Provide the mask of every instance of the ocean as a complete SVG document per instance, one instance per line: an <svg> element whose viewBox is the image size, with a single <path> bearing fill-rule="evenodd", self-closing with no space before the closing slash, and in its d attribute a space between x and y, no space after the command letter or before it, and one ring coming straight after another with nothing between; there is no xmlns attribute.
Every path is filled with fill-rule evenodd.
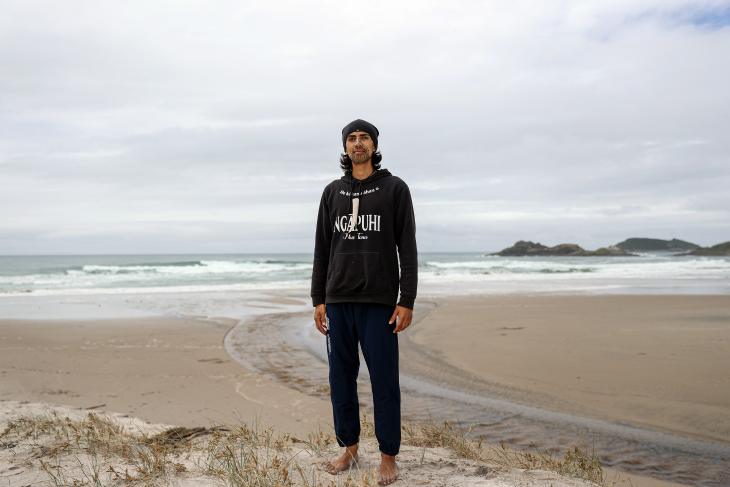
<svg viewBox="0 0 730 487"><path fill-rule="evenodd" d="M0 258L0 295L16 295L20 293L34 295L117 294L258 290L308 287L312 269L312 254L233 254L227 255L5 256ZM668 253L642 254L636 257L497 257L482 253L420 253L419 261L419 291L444 293L477 291L482 292L683 292L711 294L730 294L730 257L683 257Z"/></svg>

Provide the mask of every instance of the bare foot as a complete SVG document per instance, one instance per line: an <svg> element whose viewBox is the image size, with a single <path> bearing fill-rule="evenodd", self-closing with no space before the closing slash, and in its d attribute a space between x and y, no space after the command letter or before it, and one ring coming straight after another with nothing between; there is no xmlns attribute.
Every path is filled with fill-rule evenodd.
<svg viewBox="0 0 730 487"><path fill-rule="evenodd" d="M326 462L325 469L330 475L337 475L338 472L348 470L352 465L358 461L357 450L358 452L358 444L352 445L354 446L347 447L346 451L337 460Z"/></svg>
<svg viewBox="0 0 730 487"><path fill-rule="evenodd" d="M391 484L399 478L395 456L387 455L381 452L381 464L378 476L378 485L387 485Z"/></svg>

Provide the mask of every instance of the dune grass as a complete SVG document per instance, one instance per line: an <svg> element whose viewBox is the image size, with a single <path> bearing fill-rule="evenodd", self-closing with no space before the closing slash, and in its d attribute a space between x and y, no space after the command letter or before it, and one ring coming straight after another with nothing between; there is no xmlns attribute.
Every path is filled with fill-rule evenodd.
<svg viewBox="0 0 730 487"><path fill-rule="evenodd" d="M459 457L472 460L479 460L504 470L515 468L526 470L542 470L554 472L560 475L576 478L603 486L607 484L602 465L592 446L584 445L575 445L565 451L562 456L559 448L541 449L533 444L533 452L526 452L509 449L505 442L499 441L500 446L484 445L481 436L477 442L466 438L475 425L465 430L459 422L444 421L442 425L432 421L423 423L405 423L402 427L402 444L426 448L440 447L450 449ZM362 421L365 431L374 432L373 424L364 416Z"/></svg>
<svg viewBox="0 0 730 487"><path fill-rule="evenodd" d="M603 486L608 485L602 465L593 448L586 445L574 446L568 449L561 455L559 449L545 449L541 450L533 444L533 452L511 451L504 442L500 440L500 448L489 446L487 457L492 463L510 468L517 468L527 470L544 470L554 472L564 476L577 478Z"/></svg>
<svg viewBox="0 0 730 487"><path fill-rule="evenodd" d="M51 485L68 486L165 485L177 478L209 478L231 487L246 486L274 487L297 486L355 486L368 487L377 485L376 472L355 471L334 478L322 473L319 465L327 456L339 451L334 437L321 430L310 431L306 439L295 438L288 434L278 434L271 428L263 429L255 420L250 426L241 420L232 425L216 425L209 428L172 428L152 434L136 431L114 419L93 412L77 419L61 418L55 414L44 416L25 415L8 423L0 438L25 442L31 452L22 460L45 471ZM454 456L487 465L493 469L505 471L511 468L548 471L606 486L600 461L589 448L575 446L560 456L556 452L534 448L534 452L511 451L502 441L500 448L466 438L472 429L465 430L458 422L405 423L402 428L403 444L420 448L444 448L453 452ZM361 436L366 439L375 437L373 421L363 415Z"/></svg>

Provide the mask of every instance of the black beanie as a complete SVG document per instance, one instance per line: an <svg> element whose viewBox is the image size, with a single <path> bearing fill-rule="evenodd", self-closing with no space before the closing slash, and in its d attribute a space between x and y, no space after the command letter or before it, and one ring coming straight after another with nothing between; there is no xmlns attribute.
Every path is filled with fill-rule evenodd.
<svg viewBox="0 0 730 487"><path fill-rule="evenodd" d="M348 136L353 132L360 131L367 133L372 138L376 151L378 147L378 141L379 131L375 126L366 121L358 119L343 127L342 134L343 147L346 153L346 141Z"/></svg>

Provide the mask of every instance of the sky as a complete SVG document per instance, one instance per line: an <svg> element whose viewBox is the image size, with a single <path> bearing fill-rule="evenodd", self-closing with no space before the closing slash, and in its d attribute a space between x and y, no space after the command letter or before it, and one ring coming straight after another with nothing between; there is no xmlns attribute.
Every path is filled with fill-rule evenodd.
<svg viewBox="0 0 730 487"><path fill-rule="evenodd" d="M73 1L1 0L0 5L0 255L194 253L312 252L318 204L324 185L340 177L341 127L362 117L379 128L383 166L408 183L414 200L419 251L496 251L523 239L550 245L573 242L591 250L633 237L678 238L707 246L730 240L730 1L637 0L373 1L364 3L333 1Z"/></svg>

